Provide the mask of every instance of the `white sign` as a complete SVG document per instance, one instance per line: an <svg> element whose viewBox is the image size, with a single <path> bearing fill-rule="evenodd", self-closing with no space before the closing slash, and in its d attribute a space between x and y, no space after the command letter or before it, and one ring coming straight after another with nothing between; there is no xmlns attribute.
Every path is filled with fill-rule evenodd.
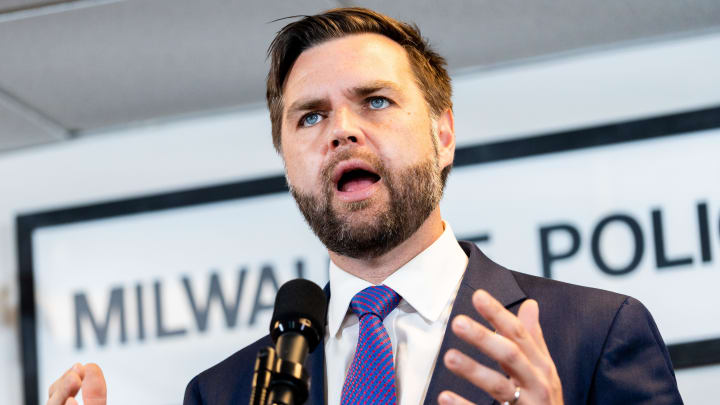
<svg viewBox="0 0 720 405"><path fill-rule="evenodd" d="M326 284L328 257L323 247L305 225L291 197L285 192L260 196L39 227L32 236L32 257L35 283L39 393L42 399L49 384L74 362L96 362L102 365L109 383L109 396L112 403L153 404L180 404L188 379L267 333L275 291L285 281L302 275L322 285ZM716 187L720 168L720 128L690 134L458 167L451 174L441 210L460 238L471 238L498 263L515 270L632 295L644 302L653 314L668 344L720 337L720 322L720 309L711 302L720 279L720 188Z"/></svg>

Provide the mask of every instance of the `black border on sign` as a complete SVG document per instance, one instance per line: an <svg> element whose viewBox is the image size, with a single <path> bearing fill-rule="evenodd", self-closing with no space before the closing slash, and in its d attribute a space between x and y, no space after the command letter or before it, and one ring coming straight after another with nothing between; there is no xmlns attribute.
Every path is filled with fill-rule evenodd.
<svg viewBox="0 0 720 405"><path fill-rule="evenodd" d="M251 180L107 202L21 215L16 218L16 233L17 239L20 293L20 321L25 401L26 405L39 405L35 304L32 253L32 236L34 230L44 227L202 204L287 192L287 188L284 176L280 175ZM603 146L669 136L680 136L703 130L720 128L720 106L712 108L561 132L552 133L512 140L457 148L455 158L455 167L460 167ZM687 368L720 363L720 338L669 345L671 357L676 369ZM485 236L481 235L475 238L482 241Z"/></svg>

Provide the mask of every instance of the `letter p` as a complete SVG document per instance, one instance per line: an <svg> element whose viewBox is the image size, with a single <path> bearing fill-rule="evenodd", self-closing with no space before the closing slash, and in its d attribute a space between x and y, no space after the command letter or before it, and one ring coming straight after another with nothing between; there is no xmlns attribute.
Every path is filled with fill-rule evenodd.
<svg viewBox="0 0 720 405"><path fill-rule="evenodd" d="M558 224L556 225L544 226L540 228L540 243L543 273L543 277L552 278L552 266L554 262L568 258L577 253L580 247L580 235L576 227L569 224ZM557 249L552 249L550 245L550 235L559 232L564 232L570 236L571 240L569 248L564 251L557 251Z"/></svg>

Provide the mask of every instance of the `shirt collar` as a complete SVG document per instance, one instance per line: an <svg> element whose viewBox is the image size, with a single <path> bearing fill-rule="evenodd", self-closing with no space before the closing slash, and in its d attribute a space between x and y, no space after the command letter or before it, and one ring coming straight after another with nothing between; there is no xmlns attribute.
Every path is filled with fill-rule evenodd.
<svg viewBox="0 0 720 405"><path fill-rule="evenodd" d="M440 237L427 248L388 277L383 283L394 290L416 311L429 322L437 321L447 304L453 297L467 264L468 258L458 243L449 224L443 222L444 230ZM350 302L355 294L372 284L344 271L331 261L329 271L331 294L328 312L328 329L331 337L337 334L347 313ZM431 285L432 293L428 293Z"/></svg>

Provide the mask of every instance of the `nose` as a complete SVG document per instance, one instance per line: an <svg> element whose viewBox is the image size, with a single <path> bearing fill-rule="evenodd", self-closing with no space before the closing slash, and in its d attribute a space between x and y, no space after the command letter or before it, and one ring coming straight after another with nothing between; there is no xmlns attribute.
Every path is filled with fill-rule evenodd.
<svg viewBox="0 0 720 405"><path fill-rule="evenodd" d="M364 142L364 136L359 124L359 119L347 106L336 110L334 117L333 124L330 129L329 146L331 150L337 149L343 146L348 146L354 144L358 146Z"/></svg>

